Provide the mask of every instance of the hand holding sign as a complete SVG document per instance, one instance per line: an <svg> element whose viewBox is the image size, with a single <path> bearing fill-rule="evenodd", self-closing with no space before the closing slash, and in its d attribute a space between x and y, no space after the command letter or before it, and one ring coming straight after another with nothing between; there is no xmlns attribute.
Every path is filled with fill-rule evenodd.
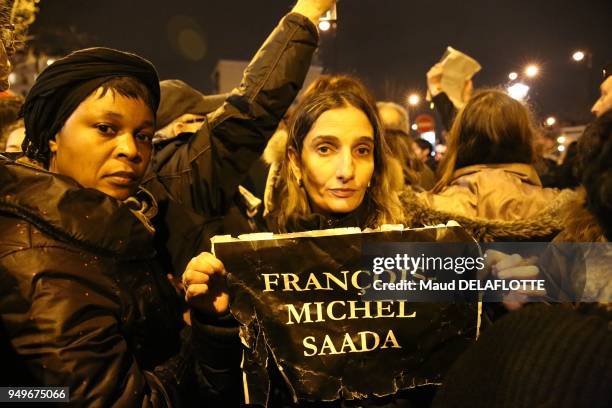
<svg viewBox="0 0 612 408"><path fill-rule="evenodd" d="M185 298L188 304L195 309L201 312L209 314L223 314L228 311L229 303L229 295L226 283L226 272L222 262L209 252L204 252L199 255L190 261L183 275L183 284L185 288Z"/></svg>

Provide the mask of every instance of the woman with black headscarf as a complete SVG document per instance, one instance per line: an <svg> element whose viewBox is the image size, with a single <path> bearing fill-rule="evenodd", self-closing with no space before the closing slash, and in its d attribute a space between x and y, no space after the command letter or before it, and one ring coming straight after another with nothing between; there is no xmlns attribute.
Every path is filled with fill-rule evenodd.
<svg viewBox="0 0 612 408"><path fill-rule="evenodd" d="M76 52L52 65L40 75L24 106L27 155L43 165L23 164L0 159L0 228L3 232L0 242L0 313L2 328L11 345L3 350L3 362L2 385L68 386L71 401L87 405L164 405L177 397L182 376L190 370L191 353L189 341L181 341L181 304L176 292L155 260L152 229L146 218L155 211L154 200L138 189L138 180L144 175L150 154L155 111L160 100L156 71L150 63L137 56L109 49L95 48Z"/></svg>
<svg viewBox="0 0 612 408"><path fill-rule="evenodd" d="M166 274L170 271L158 255L166 239L171 239L169 216L184 216L194 225L192 252L202 240L201 220L192 213L179 211L175 200L186 202L188 209L196 209L165 180L152 176L146 180L154 195L140 187L149 163L159 95L158 77L152 64L136 55L104 48L94 48L75 52L49 66L37 79L22 108L26 129L23 160L15 162L0 157L0 309L2 385L69 386L70 401L78 405L161 406L181 401L220 405L214 398L222 394L229 377L240 365L223 353L239 339L225 336L223 322L209 328L207 322L193 321L193 330L183 327L182 304ZM331 0L300 0L292 13L283 20L248 69L242 86L233 93L220 121L231 128L247 128L251 109L261 109L259 91L268 98L272 114L288 106L305 74L317 37L313 22ZM212 200L201 185L188 189L194 201ZM230 145L226 154L241 154L241 145ZM273 127L274 118L268 117L263 125L251 122L251 126ZM235 400L226 400L223 405L237 405Z"/></svg>

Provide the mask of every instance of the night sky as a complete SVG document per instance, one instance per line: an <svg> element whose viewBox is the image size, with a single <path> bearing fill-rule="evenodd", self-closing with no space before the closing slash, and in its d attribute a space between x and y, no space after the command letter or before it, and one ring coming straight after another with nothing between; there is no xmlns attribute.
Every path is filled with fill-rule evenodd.
<svg viewBox="0 0 612 408"><path fill-rule="evenodd" d="M425 74L449 44L479 60L484 69L475 77L475 87L504 85L509 72L522 70L526 63L537 62L542 66L541 76L531 83L530 103L539 116L554 115L562 119L581 122L589 119L588 109L598 93L595 88L599 82L599 69L604 62L612 60L612 0L484 1L342 0L338 7L339 23L335 34L322 33L322 46L316 58L328 72L350 73L358 76L368 84L378 98L401 102L408 91L425 91ZM212 92L212 73L218 59L249 59L282 15L290 9L292 2L283 0L225 0L217 1L195 0L41 0L39 15L31 30L34 35L56 30L80 34L79 46L108 46L137 53L151 60L157 67L162 79L179 77L205 93ZM577 64L570 59L575 48L589 49L593 56L593 70L590 90L588 70L585 63Z"/></svg>

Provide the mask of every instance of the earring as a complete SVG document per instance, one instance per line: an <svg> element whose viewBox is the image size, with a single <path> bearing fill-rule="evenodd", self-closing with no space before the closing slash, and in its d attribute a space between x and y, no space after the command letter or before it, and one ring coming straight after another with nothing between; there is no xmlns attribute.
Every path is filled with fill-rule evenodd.
<svg viewBox="0 0 612 408"><path fill-rule="evenodd" d="M300 188L304 186L303 181L301 178L297 178L298 185Z"/></svg>
<svg viewBox="0 0 612 408"><path fill-rule="evenodd" d="M371 184L371 181L369 181L367 185L367 188L370 188Z"/></svg>

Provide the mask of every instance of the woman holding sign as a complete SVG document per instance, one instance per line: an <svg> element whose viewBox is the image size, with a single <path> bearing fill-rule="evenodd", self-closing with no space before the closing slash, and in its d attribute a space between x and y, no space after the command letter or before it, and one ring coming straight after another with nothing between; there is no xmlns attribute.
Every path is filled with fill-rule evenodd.
<svg viewBox="0 0 612 408"><path fill-rule="evenodd" d="M399 198L403 184L401 166L392 157L384 137L373 99L360 82L346 77L325 77L307 92L291 117L286 145L276 152L276 162L272 164L266 195L267 224L272 232L279 233L349 227L374 228L383 224L402 223L403 213ZM186 299L198 308L220 316L220 326L228 327L232 318L228 315L229 295L222 278L226 272L222 263L210 253L193 259L183 277L187 292ZM280 406L291 401L290 393L283 392L281 374L271 369L271 406ZM433 389L425 387L402 396L413 402L428 401ZM360 400L359 405L382 406L397 402L397 395L383 400Z"/></svg>

